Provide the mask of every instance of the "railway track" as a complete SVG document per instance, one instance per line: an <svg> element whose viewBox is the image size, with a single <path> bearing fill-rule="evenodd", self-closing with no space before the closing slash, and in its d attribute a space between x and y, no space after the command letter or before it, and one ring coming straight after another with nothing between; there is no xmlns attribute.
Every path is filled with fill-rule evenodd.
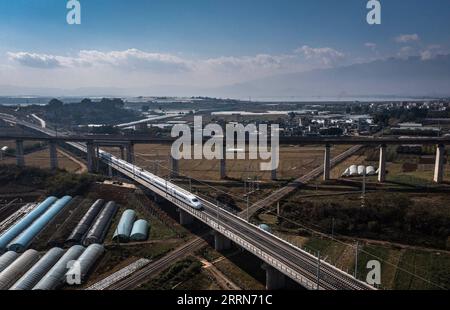
<svg viewBox="0 0 450 310"><path fill-rule="evenodd" d="M221 225L224 225L229 230L248 242L256 242L260 248L273 257L283 262L291 268L299 272L313 283L317 283L317 274L319 271L319 289L338 290L347 290L351 289L360 290L368 290L367 284L360 282L337 268L321 260L320 263L320 268L318 268L318 258L304 251L301 251L290 244L274 237L273 235L257 228L248 228L241 225L237 225L232 216L224 212L220 214ZM208 206L205 202L205 212L215 214L215 207Z"/></svg>
<svg viewBox="0 0 450 310"><path fill-rule="evenodd" d="M272 194L250 206L248 210L244 210L239 213L239 216L243 217L250 216L256 212L261 209L266 208L271 206L285 197L297 189L304 184L309 182L322 174L324 168L323 164L303 176L291 182L284 187L276 191ZM332 167L339 163L348 157L353 155L363 147L362 145L356 145L345 151L332 159L330 163Z"/></svg>
<svg viewBox="0 0 450 310"><path fill-rule="evenodd" d="M337 268L321 260L307 252L263 230L207 200L198 197L202 202L204 207L203 211L198 210L180 200L173 197L163 190L135 174L135 165L131 171L128 165L114 164L107 162L111 167L150 189L162 197L172 202L178 207L245 248L265 262L273 266L281 272L308 288L313 289L317 286L318 289L343 290L370 290L374 288ZM164 270L171 264L205 245L205 241L200 238L195 238L167 255L107 289L128 289L135 288L149 279L153 275ZM331 165L337 163L362 147L363 146L355 146L331 160ZM297 180L299 185L320 174L322 167L318 167ZM80 143L67 142L82 151L86 153L86 146ZM300 185L290 186L294 189ZM49 131L48 135L55 135Z"/></svg>
<svg viewBox="0 0 450 310"><path fill-rule="evenodd" d="M206 241L200 237L196 237L158 260L150 264L138 271L132 274L128 277L105 289L110 290L128 290L133 289L144 283L154 276L163 271L171 265L186 256L198 250L207 245Z"/></svg>

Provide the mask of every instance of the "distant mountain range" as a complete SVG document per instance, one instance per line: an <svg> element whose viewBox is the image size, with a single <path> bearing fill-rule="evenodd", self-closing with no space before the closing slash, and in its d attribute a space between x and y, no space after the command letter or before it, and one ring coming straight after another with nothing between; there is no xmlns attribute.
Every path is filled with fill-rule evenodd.
<svg viewBox="0 0 450 310"><path fill-rule="evenodd" d="M301 96L347 97L358 96L450 96L450 55L446 55L423 61L420 57L411 57L407 59L391 58L384 60L379 60L368 63L356 64L328 69L316 70L306 72L280 75L219 88L215 89L212 93L221 96L231 95L236 96Z"/></svg>
<svg viewBox="0 0 450 310"><path fill-rule="evenodd" d="M228 97L232 98L265 97L286 97L290 96L303 97L331 97L396 96L412 97L417 96L443 97L450 96L450 55L442 55L432 59L424 60L419 57L410 57L406 59L394 58L327 69L314 70L305 72L279 75L217 88L197 89L175 86L161 86L149 88L139 88L133 89L96 87L72 89L68 90L53 88L34 88L0 85L0 96L21 96L25 95L46 96L136 96L140 95L197 96Z"/></svg>

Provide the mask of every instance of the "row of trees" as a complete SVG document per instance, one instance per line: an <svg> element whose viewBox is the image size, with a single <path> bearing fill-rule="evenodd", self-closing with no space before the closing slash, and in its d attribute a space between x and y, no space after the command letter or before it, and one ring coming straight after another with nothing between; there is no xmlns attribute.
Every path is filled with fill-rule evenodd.
<svg viewBox="0 0 450 310"><path fill-rule="evenodd" d="M430 113L428 109L422 109L416 107L409 109L402 107L392 109L379 111L374 114L374 119L375 123L379 124L384 126L393 125L393 123L404 122L416 122L428 117Z"/></svg>
<svg viewBox="0 0 450 310"><path fill-rule="evenodd" d="M44 107L45 119L51 123L60 124L72 124L76 125L97 124L101 124L114 125L118 123L136 120L138 116L136 112L124 108L124 103L122 99L117 98L113 99L104 98L99 101L93 101L90 99L84 99L78 103L65 104L61 101L57 99L53 99Z"/></svg>

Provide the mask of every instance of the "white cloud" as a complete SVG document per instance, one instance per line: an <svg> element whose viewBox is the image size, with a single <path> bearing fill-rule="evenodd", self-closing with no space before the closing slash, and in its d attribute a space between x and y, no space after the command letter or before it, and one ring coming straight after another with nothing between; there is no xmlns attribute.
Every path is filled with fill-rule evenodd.
<svg viewBox="0 0 450 310"><path fill-rule="evenodd" d="M446 54L448 53L439 45L430 45L420 52L421 59L424 60L429 60L434 59L436 56Z"/></svg>
<svg viewBox="0 0 450 310"><path fill-rule="evenodd" d="M20 63L22 65L35 68L44 68L51 69L55 68L62 67L62 65L58 58L52 55L40 54L24 52L13 53L9 52L7 54L10 60Z"/></svg>
<svg viewBox="0 0 450 310"><path fill-rule="evenodd" d="M317 61L321 64L325 66L331 66L336 64L345 58L345 54L341 52L329 47L325 47L315 48L305 45L295 50L295 52L301 54L308 60L312 60Z"/></svg>
<svg viewBox="0 0 450 310"><path fill-rule="evenodd" d="M290 55L283 55L279 56L277 55L259 54L254 56L232 57L221 57L208 59L204 62L208 68L214 70L237 71L262 70L276 70L285 68L290 59L293 59L294 56Z"/></svg>
<svg viewBox="0 0 450 310"><path fill-rule="evenodd" d="M170 85L205 87L214 87L242 82L279 74L299 72L338 65L346 57L343 53L328 47L314 48L306 45L294 51L284 54L260 54L241 56L225 56L206 58L188 58L182 55L144 51L133 48L119 51L82 50L73 55L58 55L40 54L28 51L10 52L6 55L9 60L7 73L0 75L0 84L26 84L32 86L61 87L69 88L98 86L113 87L138 87L149 88ZM42 70L48 71L43 74Z"/></svg>
<svg viewBox="0 0 450 310"><path fill-rule="evenodd" d="M145 52L137 49L129 49L124 51L120 51L102 52L94 50L86 50L80 51L78 58L74 59L74 64L77 63L93 65L109 65L115 67L125 68L129 70L147 70L162 73L166 72L167 73L183 71L190 71L190 66L189 62L176 56L169 54Z"/></svg>
<svg viewBox="0 0 450 310"><path fill-rule="evenodd" d="M420 40L420 38L418 34L403 34L396 37L395 40L398 43L406 43L418 41Z"/></svg>
<svg viewBox="0 0 450 310"><path fill-rule="evenodd" d="M377 48L377 44L370 42L368 42L364 44L365 47L371 49L371 50L375 50Z"/></svg>
<svg viewBox="0 0 450 310"><path fill-rule="evenodd" d="M417 54L416 50L413 47L409 46L405 46L401 48L397 54L398 57L404 59L405 59L412 56L416 56Z"/></svg>
<svg viewBox="0 0 450 310"><path fill-rule="evenodd" d="M24 66L47 69L51 69L59 67L74 68L80 67L103 66L109 66L119 68L123 68L131 71L146 70L161 73L170 73L190 70L190 66L188 62L176 56L168 54L144 52L136 49L130 49L122 51L117 51L103 52L95 50L81 50L76 57L70 57L54 55L39 54L26 52L8 53L10 59L19 63Z"/></svg>

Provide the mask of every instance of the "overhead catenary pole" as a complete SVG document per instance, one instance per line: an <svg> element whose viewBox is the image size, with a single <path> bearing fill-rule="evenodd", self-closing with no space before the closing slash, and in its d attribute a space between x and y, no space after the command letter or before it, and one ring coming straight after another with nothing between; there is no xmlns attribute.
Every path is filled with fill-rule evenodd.
<svg viewBox="0 0 450 310"><path fill-rule="evenodd" d="M331 226L332 239L334 239L334 229L335 223L335 219L333 216L332 221L332 228Z"/></svg>
<svg viewBox="0 0 450 310"><path fill-rule="evenodd" d="M366 186L366 166L364 166L363 175L362 189L361 202L361 207L365 207L365 202Z"/></svg>
<svg viewBox="0 0 450 310"><path fill-rule="evenodd" d="M216 213L217 221L217 228L219 225L219 202L220 201L216 200L216 207L217 215Z"/></svg>
<svg viewBox="0 0 450 310"><path fill-rule="evenodd" d="M354 278L357 278L358 260L358 249L359 245L357 240L356 242L355 249L355 263Z"/></svg>
<svg viewBox="0 0 450 310"><path fill-rule="evenodd" d="M246 204L247 218L247 222L249 222L249 195L247 195L246 200Z"/></svg>
<svg viewBox="0 0 450 310"><path fill-rule="evenodd" d="M319 290L320 286L320 263L321 265L320 258L320 251L318 251L318 255L317 270L317 285L316 289Z"/></svg>

